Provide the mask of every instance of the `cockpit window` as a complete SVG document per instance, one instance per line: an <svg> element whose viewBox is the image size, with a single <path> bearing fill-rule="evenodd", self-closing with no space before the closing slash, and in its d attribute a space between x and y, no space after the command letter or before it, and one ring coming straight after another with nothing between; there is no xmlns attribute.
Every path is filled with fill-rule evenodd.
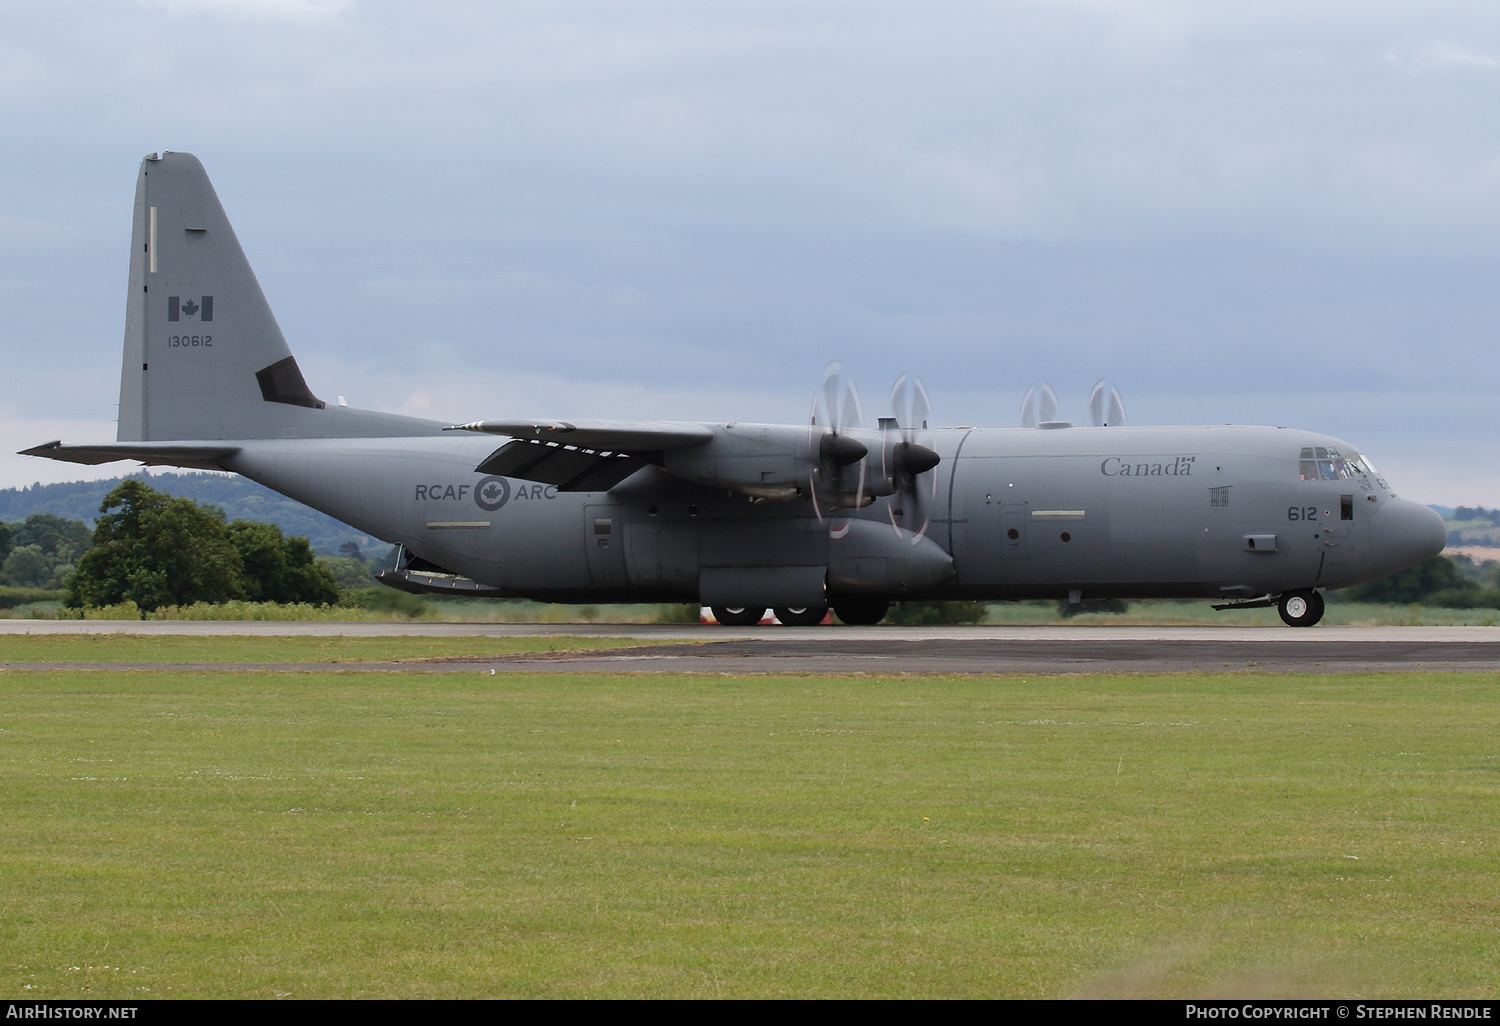
<svg viewBox="0 0 1500 1026"><path fill-rule="evenodd" d="M1352 479L1357 475L1366 473L1366 467L1361 465L1358 454L1346 460L1336 449L1319 446L1302 447L1299 460L1299 471L1302 480L1322 480L1326 481Z"/></svg>

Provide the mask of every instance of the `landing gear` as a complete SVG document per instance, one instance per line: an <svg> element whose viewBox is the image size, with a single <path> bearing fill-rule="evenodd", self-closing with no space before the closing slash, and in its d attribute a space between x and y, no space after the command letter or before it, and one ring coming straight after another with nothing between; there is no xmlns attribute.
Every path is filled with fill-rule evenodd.
<svg viewBox="0 0 1500 1026"><path fill-rule="evenodd" d="M848 599L835 602L833 606L834 611L839 620L848 625L874 625L880 623L890 608L890 602L886 600L858 599Z"/></svg>
<svg viewBox="0 0 1500 1026"><path fill-rule="evenodd" d="M773 610L775 617L781 624L791 626L811 626L820 624L827 615L828 607L824 606L814 606L812 607L778 607Z"/></svg>
<svg viewBox="0 0 1500 1026"><path fill-rule="evenodd" d="M883 600L857 599L839 602L832 608L843 624L870 625L879 623L887 613L891 603ZM743 627L759 624L767 611L764 607L738 607L714 606L710 608L715 620L722 626ZM777 607L773 611L777 620L786 626L811 626L821 624L828 614L829 606L810 606L806 607Z"/></svg>
<svg viewBox="0 0 1500 1026"><path fill-rule="evenodd" d="M711 606L714 617L720 625L735 627L753 626L759 623L764 616L766 611L764 607L759 608Z"/></svg>
<svg viewBox="0 0 1500 1026"><path fill-rule="evenodd" d="M1294 627L1310 627L1318 623L1323 616L1325 607L1324 599L1317 591L1309 589L1285 593L1281 596L1278 603L1278 611L1283 621L1288 625Z"/></svg>

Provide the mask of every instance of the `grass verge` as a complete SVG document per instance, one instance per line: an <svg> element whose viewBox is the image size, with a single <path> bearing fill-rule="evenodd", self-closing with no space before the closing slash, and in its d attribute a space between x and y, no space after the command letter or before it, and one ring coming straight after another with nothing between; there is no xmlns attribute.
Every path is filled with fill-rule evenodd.
<svg viewBox="0 0 1500 1026"><path fill-rule="evenodd" d="M414 659L464 658L631 647L664 643L640 639L551 635L530 637L405 637L185 636L179 635L139 636L119 634L79 635L37 635L0 635L0 662L162 663L354 663Z"/></svg>
<svg viewBox="0 0 1500 1026"><path fill-rule="evenodd" d="M1481 675L877 677L303 674L6 672L0 685L0 991L20 998L187 997L1337 996L1494 998L1500 952L1500 767L1494 681Z"/></svg>

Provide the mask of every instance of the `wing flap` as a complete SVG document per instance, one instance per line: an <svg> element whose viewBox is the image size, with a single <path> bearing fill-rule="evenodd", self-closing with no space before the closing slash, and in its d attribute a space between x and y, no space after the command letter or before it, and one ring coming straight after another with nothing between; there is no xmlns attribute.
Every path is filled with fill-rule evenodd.
<svg viewBox="0 0 1500 1026"><path fill-rule="evenodd" d="M603 453L573 446L516 439L497 450L476 467L476 472L554 485L561 491L606 491L646 465L647 461L638 457L621 453Z"/></svg>

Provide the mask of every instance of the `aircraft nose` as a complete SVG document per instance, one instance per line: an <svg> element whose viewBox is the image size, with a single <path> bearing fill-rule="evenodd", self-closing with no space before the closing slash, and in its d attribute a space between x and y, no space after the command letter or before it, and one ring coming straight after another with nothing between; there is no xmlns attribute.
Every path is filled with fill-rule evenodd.
<svg viewBox="0 0 1500 1026"><path fill-rule="evenodd" d="M1437 556L1446 545L1447 535L1442 517L1432 509L1409 500L1391 499L1386 502L1371 521L1371 550L1376 564L1388 574Z"/></svg>

